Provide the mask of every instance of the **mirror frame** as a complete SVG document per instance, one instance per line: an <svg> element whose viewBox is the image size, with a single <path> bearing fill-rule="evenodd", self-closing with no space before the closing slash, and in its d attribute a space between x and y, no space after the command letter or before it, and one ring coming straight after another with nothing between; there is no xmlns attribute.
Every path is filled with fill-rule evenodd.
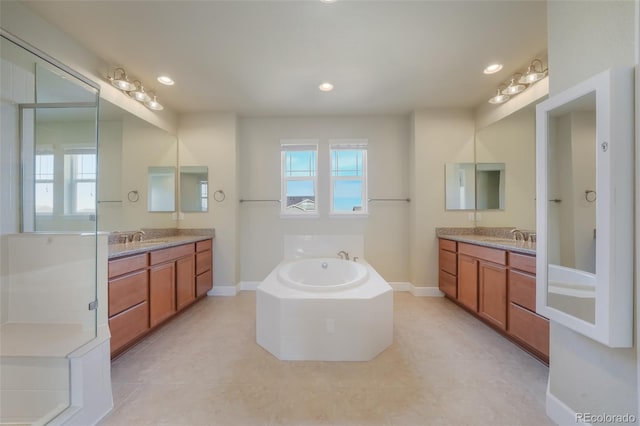
<svg viewBox="0 0 640 426"><path fill-rule="evenodd" d="M596 75L538 104L536 108L536 128L537 234L538 238L537 249L536 312L571 329L610 347L631 347L633 343L633 282L634 256L633 241L634 159L633 122L633 68L615 68ZM596 245L595 322L590 323L547 305L548 275L548 227L547 214L549 203L547 184L547 149L549 141L549 113L562 109L567 104L581 97L596 92L596 166L597 170L596 189L598 196L596 202L596 228L598 232Z"/></svg>

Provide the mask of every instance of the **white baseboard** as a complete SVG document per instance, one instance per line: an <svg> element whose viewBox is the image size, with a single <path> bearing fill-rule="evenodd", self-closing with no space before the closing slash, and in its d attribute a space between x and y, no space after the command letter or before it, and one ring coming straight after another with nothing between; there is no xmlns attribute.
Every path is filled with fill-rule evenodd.
<svg viewBox="0 0 640 426"><path fill-rule="evenodd" d="M255 291L260 283L262 282L260 281L241 281L239 284L239 289L242 291Z"/></svg>
<svg viewBox="0 0 640 426"><path fill-rule="evenodd" d="M238 284L234 285L230 284L215 284L212 289L207 292L207 296L233 296L237 295L237 294L240 289L240 285Z"/></svg>
<svg viewBox="0 0 640 426"><path fill-rule="evenodd" d="M445 295L436 287L417 287L409 282L388 282L394 291L408 291L413 295L419 297L442 297Z"/></svg>
<svg viewBox="0 0 640 426"><path fill-rule="evenodd" d="M577 419L577 413L575 412L562 401L550 392L549 382L548 381L546 395L546 414L553 422L559 425L574 425L578 424L580 425L591 426L591 423L583 422L579 422Z"/></svg>

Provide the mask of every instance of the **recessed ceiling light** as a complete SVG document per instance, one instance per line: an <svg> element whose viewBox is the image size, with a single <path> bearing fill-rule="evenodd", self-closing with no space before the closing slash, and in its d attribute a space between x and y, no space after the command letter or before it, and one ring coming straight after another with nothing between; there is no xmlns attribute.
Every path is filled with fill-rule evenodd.
<svg viewBox="0 0 640 426"><path fill-rule="evenodd" d="M169 86L174 85L175 82L170 77L166 76L162 75L164 76L160 76L156 79L162 84L167 85Z"/></svg>
<svg viewBox="0 0 640 426"><path fill-rule="evenodd" d="M333 84L332 84L328 82L323 82L323 83L319 85L319 90L327 92L333 90L334 87Z"/></svg>
<svg viewBox="0 0 640 426"><path fill-rule="evenodd" d="M503 68L503 65L501 64L496 63L488 66L484 69L484 74L491 74L495 73L499 71Z"/></svg>

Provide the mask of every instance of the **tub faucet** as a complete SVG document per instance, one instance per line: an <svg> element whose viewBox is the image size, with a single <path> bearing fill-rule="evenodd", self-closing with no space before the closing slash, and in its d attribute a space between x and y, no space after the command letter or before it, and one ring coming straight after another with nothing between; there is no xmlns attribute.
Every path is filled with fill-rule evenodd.
<svg viewBox="0 0 640 426"><path fill-rule="evenodd" d="M349 260L349 255L346 251L342 250L337 253L337 254L340 258L345 260Z"/></svg>

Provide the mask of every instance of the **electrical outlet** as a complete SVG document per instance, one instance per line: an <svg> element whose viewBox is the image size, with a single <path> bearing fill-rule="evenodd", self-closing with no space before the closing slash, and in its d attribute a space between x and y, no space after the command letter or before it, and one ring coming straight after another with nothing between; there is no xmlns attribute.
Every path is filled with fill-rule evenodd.
<svg viewBox="0 0 640 426"><path fill-rule="evenodd" d="M472 222L475 221L474 213L473 212L469 212L471 213L468 213L468 220Z"/></svg>
<svg viewBox="0 0 640 426"><path fill-rule="evenodd" d="M476 222L480 222L482 219L482 214L480 212L476 212L475 214L475 218Z"/></svg>

